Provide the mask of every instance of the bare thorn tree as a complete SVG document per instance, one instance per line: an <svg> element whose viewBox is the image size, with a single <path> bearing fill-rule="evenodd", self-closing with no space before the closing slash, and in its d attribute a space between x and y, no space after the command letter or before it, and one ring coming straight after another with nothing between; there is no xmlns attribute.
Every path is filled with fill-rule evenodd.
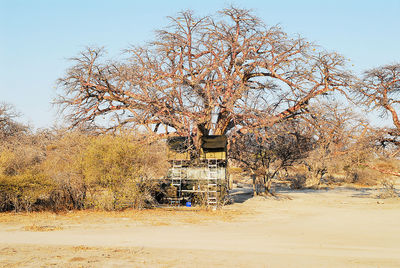
<svg viewBox="0 0 400 268"><path fill-rule="evenodd" d="M275 195L271 192L272 180L278 178L278 174L294 164L299 162L308 156L308 154L313 148L315 141L313 137L302 131L299 122L293 121L276 124L272 127L255 132L248 133L232 139L230 146L231 156L238 164L242 168L251 175L253 182L253 186L254 196L261 193L256 187L258 178L263 187L262 195Z"/></svg>
<svg viewBox="0 0 400 268"><path fill-rule="evenodd" d="M390 65L387 65L366 71L361 81L356 85L356 90L359 94L361 103L370 108L379 110L382 114L383 117L389 113L398 132L400 131L399 109L400 105L399 95L400 91L400 64L394 64Z"/></svg>
<svg viewBox="0 0 400 268"><path fill-rule="evenodd" d="M17 136L20 134L25 132L28 128L20 123L16 122L15 120L20 114L16 112L13 106L9 104L4 103L0 103L0 139L3 141L9 138Z"/></svg>
<svg viewBox="0 0 400 268"><path fill-rule="evenodd" d="M357 166L363 157L359 156L364 152L369 154L370 148L363 142L370 133L370 126L367 120L361 116L353 112L351 108L340 103L336 102L317 102L308 107L308 113L302 116L302 130L315 139L314 149L309 153L307 158L303 159L302 163L308 170L306 179L303 186L310 187L318 187L326 174L332 173L330 169L340 160L343 161L348 158L353 165Z"/></svg>
<svg viewBox="0 0 400 268"><path fill-rule="evenodd" d="M375 109L381 112L382 117L390 115L390 116L395 127L395 129L386 130L375 140L385 148L389 144L399 147L400 125L399 113L400 105L399 95L400 91L400 63L387 65L372 69L365 72L363 77L359 83L355 87L356 91L359 95L359 102L370 109ZM400 175L399 173L388 170L384 170L368 165L368 167L379 171L382 173L391 174L396 176ZM394 155L399 154L396 151Z"/></svg>

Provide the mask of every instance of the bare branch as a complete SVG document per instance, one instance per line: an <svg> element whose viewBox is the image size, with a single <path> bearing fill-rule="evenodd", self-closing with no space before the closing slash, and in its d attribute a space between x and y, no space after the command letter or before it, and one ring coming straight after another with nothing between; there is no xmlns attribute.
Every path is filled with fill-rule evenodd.
<svg viewBox="0 0 400 268"><path fill-rule="evenodd" d="M241 129L257 129L270 126L293 117L302 111L313 98L331 91L344 91L350 84L352 77L344 68L344 58L337 54L324 52L300 37L290 37L278 27L267 27L251 11L232 7L221 11L218 16L197 18L190 11L182 12L175 17L170 17L170 26L158 31L155 40L145 47L134 47L126 52L128 56L126 60L118 62L104 61L102 49L87 49L77 58L73 59L74 64L59 81L59 88L63 90L57 101L69 115L73 127L85 122L94 125L103 125L110 129L121 127L137 127L146 128L150 131L171 132L181 135L198 137L211 134L226 134L230 131ZM153 127L156 125L165 125L167 129Z"/></svg>

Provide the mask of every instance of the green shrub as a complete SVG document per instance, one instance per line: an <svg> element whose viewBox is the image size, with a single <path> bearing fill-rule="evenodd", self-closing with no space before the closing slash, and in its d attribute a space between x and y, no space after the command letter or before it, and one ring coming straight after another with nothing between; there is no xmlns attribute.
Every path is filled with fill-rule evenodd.
<svg viewBox="0 0 400 268"><path fill-rule="evenodd" d="M83 158L83 177L88 190L88 197L86 201L86 206L95 208L106 209L121 209L127 207L141 208L150 203L154 202L151 192L156 185L151 179L158 175L165 172L164 168L166 164L161 154L163 152L158 150L152 145L145 141L136 139L133 135L125 134L119 135L104 135L92 139L88 146Z"/></svg>
<svg viewBox="0 0 400 268"><path fill-rule="evenodd" d="M1 198L2 204L0 204L0 210L6 210L12 208L16 211L32 211L32 205L39 199L48 197L49 193L54 189L54 185L44 174L39 172L36 170L26 170L26 171L17 175L12 176L8 175L4 175L0 176L0 186Z"/></svg>

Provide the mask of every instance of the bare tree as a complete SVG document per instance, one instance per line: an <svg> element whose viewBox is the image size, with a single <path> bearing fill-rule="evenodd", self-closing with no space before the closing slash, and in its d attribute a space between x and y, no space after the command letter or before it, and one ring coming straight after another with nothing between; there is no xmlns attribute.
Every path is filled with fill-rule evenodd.
<svg viewBox="0 0 400 268"><path fill-rule="evenodd" d="M15 110L13 106L9 104L4 103L0 103L0 140L4 140L8 138L13 137L26 131L27 127L22 124L15 121L15 120L19 115Z"/></svg>
<svg viewBox="0 0 400 268"><path fill-rule="evenodd" d="M299 123L292 120L293 121L277 124L272 127L255 132L245 134L233 138L230 145L231 157L246 171L250 173L253 180L253 187L254 195L257 195L259 191L256 188L256 182L257 178L261 180L264 190L263 194L268 195L272 195L271 189L272 179L276 179L279 172L284 170L308 156L309 151L313 149L315 141L311 136L301 130Z"/></svg>
<svg viewBox="0 0 400 268"><path fill-rule="evenodd" d="M218 135L241 129L243 133L251 129L271 126L296 114L314 97L336 90L344 90L350 83L351 76L344 68L344 58L336 53L328 53L298 36L290 37L278 27L268 27L248 10L233 8L228 8L218 12L217 16L197 17L190 11L182 12L176 17L170 17L170 26L158 31L154 41L143 47L133 47L126 51L127 59L120 61L108 61L104 59L104 49L89 48L78 57L73 59L74 64L59 81L59 88L63 91L56 101L67 111L73 127L85 123L112 129L124 126L139 126L146 128L153 133L174 133L175 135L192 136L198 141L199 136L213 134Z"/></svg>
<svg viewBox="0 0 400 268"><path fill-rule="evenodd" d="M400 91L400 64L393 64L391 65L387 65L366 71L362 79L356 86L356 90L359 94L361 103L369 108L381 111L383 116L389 113L397 130L400 131L399 109L400 105L399 95Z"/></svg>
<svg viewBox="0 0 400 268"><path fill-rule="evenodd" d="M360 161L361 154L369 153L370 150L366 148L365 138L370 132L370 125L366 119L352 111L352 107L345 106L339 102L318 102L308 107L308 113L302 115L302 125L303 131L314 137L315 141L313 149L309 154L302 162L308 170L308 175L304 186L318 186L325 174L329 173L330 167L338 162L338 159L349 162L356 161L352 166L358 166ZM366 160L364 155L362 160Z"/></svg>
<svg viewBox="0 0 400 268"><path fill-rule="evenodd" d="M382 117L390 115L395 128L383 130L380 135L376 136L375 141L383 147L392 146L399 147L400 125L399 113L400 103L399 97L400 89L400 63L387 65L372 69L365 72L363 77L355 87L355 90L359 97L359 102L368 108L380 111ZM380 172L399 176L399 173L388 170L380 169L371 165L367 165L367 166ZM398 155L398 150L394 153Z"/></svg>

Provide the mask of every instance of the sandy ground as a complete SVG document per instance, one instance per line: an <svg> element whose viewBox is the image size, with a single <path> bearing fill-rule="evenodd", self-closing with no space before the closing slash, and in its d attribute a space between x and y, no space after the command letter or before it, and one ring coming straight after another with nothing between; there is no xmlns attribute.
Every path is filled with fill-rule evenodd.
<svg viewBox="0 0 400 268"><path fill-rule="evenodd" d="M0 267L202 267L400 267L400 199L375 199L376 191L369 189L358 189L341 188L333 190L280 191L281 198L277 200L258 197L251 199L247 189L237 189L234 195L237 202L217 211L198 211L182 208L177 210L159 209L143 211L126 211L117 213L93 212L76 212L59 214L45 213L17 214L0 214Z"/></svg>

